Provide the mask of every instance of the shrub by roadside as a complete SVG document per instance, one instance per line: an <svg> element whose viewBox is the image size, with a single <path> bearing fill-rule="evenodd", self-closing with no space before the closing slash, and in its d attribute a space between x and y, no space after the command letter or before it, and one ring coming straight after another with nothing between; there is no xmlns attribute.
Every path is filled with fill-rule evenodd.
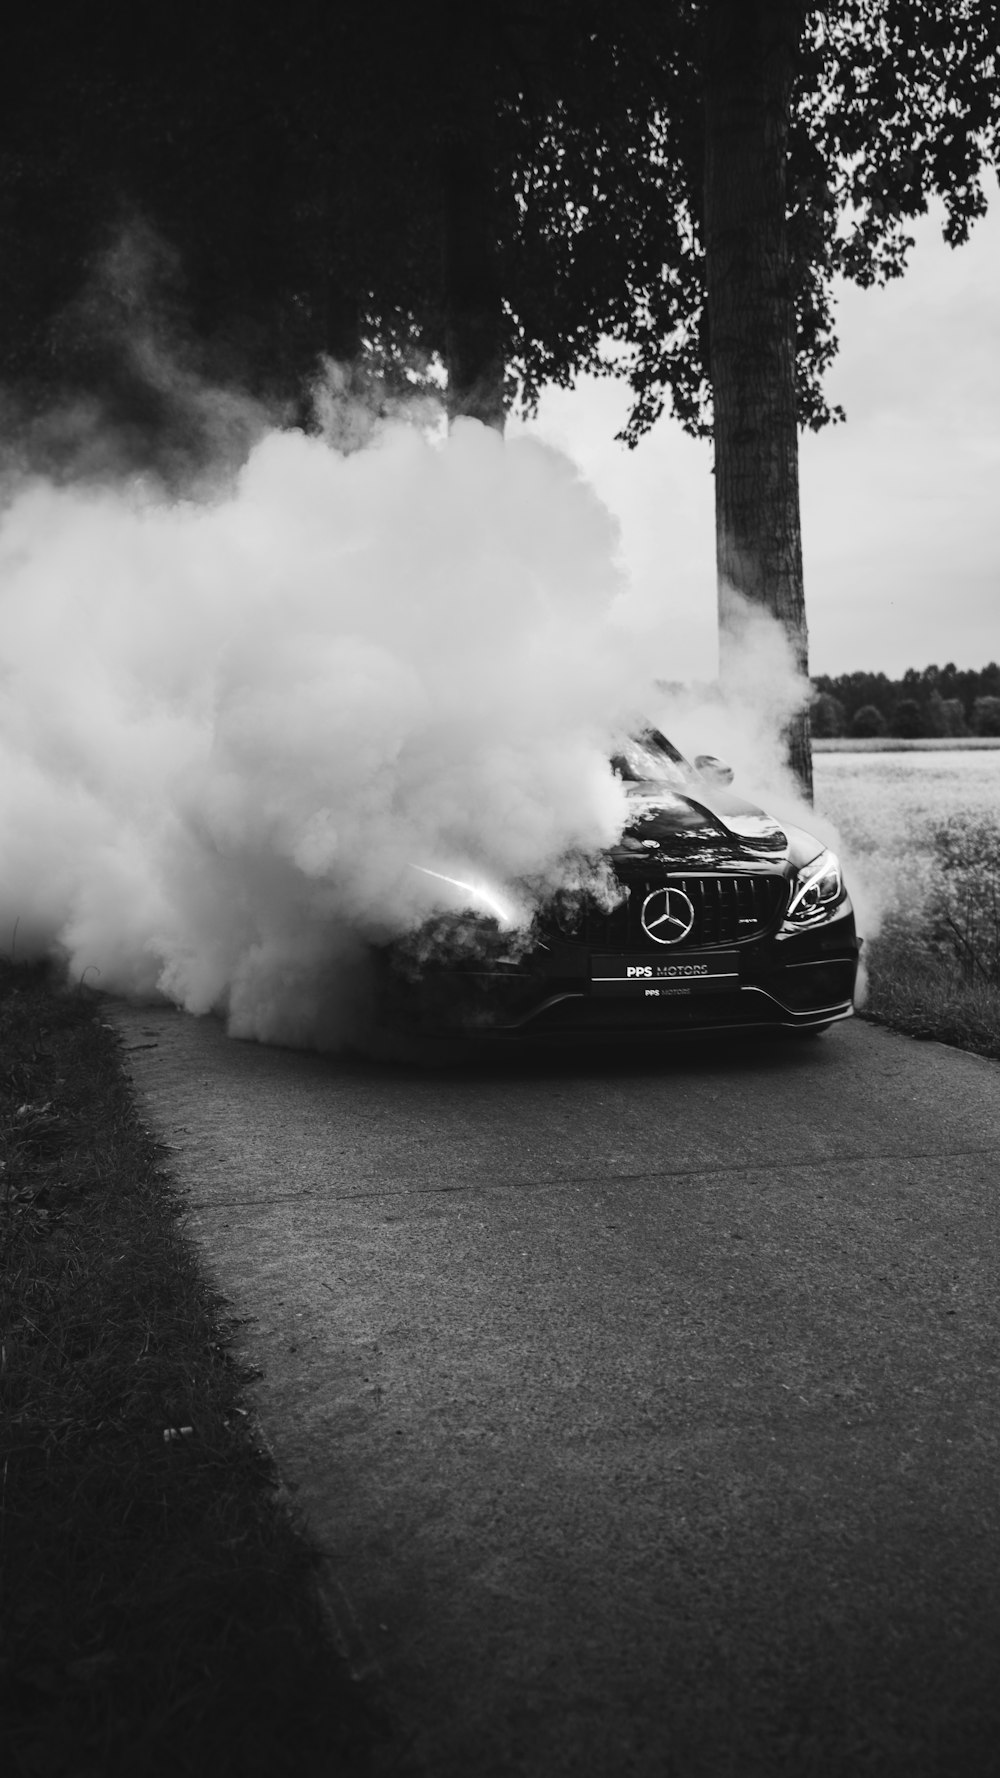
<svg viewBox="0 0 1000 1778"><path fill-rule="evenodd" d="M113 1038L90 997L56 992L42 971L0 967L0 1238L3 1244L0 1370L0 1416L4 1429L1 1538L4 1608L0 1663L0 1765L28 1778L291 1777L368 1773L381 1731L373 1709L330 1645L315 1583L315 1556L280 1506L271 1462L257 1442L241 1391L247 1381L229 1353L224 1303L208 1288L178 1228L170 1184L134 1111Z"/></svg>
<svg viewBox="0 0 1000 1778"><path fill-rule="evenodd" d="M867 1015L914 1036L932 1038L1000 1060L1000 829L995 822L958 815L934 828L929 836L932 856L931 888L922 906L907 917L892 915L870 948Z"/></svg>
<svg viewBox="0 0 1000 1778"><path fill-rule="evenodd" d="M986 984L967 982L952 960L941 956L929 957L925 947L914 943L908 933L888 927L871 945L869 953L869 991L862 1015L916 1038L935 1040L1000 1061L1000 990Z"/></svg>

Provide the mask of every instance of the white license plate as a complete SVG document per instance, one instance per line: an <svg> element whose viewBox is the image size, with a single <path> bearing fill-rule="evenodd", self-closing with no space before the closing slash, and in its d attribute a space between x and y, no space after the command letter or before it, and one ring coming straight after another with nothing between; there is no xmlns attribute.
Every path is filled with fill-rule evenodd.
<svg viewBox="0 0 1000 1778"><path fill-rule="evenodd" d="M713 951L682 956L652 957L648 955L596 956L592 957L591 990L595 995L614 995L655 1000L726 991L738 985L740 974L738 953L731 951Z"/></svg>

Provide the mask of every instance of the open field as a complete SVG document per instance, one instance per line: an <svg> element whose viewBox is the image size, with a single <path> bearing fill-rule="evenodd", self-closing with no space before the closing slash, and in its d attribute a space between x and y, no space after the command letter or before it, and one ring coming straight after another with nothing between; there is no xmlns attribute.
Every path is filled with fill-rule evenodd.
<svg viewBox="0 0 1000 1778"><path fill-rule="evenodd" d="M1000 751L995 747L888 747L870 744L818 755L816 762L816 810L836 825L866 944L868 987L866 1013L912 1035L951 1043L1000 1058Z"/></svg>
<svg viewBox="0 0 1000 1778"><path fill-rule="evenodd" d="M884 736L865 738L844 737L824 738L814 737L812 743L814 753L869 753L928 752L943 751L962 752L1000 749L1000 737L971 736L910 739Z"/></svg>

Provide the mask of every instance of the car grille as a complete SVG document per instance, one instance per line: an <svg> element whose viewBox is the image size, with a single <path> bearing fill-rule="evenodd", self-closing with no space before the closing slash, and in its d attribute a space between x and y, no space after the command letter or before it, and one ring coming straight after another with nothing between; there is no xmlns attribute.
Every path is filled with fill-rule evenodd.
<svg viewBox="0 0 1000 1778"><path fill-rule="evenodd" d="M556 921L560 934L592 949L611 952L665 948L649 937L641 923L641 911L646 898L653 890L669 885L684 891L694 907L694 923L690 934L672 949L681 950L731 944L753 938L771 926L787 902L788 884L781 874L722 873L645 875L636 878L618 875L627 898L608 913L588 899L576 908L561 908Z"/></svg>

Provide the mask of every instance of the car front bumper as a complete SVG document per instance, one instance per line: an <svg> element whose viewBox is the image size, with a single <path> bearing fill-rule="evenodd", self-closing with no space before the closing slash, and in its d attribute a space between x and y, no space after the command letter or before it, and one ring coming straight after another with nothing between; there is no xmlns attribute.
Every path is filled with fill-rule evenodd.
<svg viewBox="0 0 1000 1778"><path fill-rule="evenodd" d="M860 947L850 902L846 897L830 919L802 929L788 927L729 949L735 971L727 979L681 981L659 986L637 981L607 990L594 978L607 959L597 959L581 947L568 945L537 952L515 965L427 964L419 975L404 980L389 964L382 977L381 1013L386 1022L415 1034L503 1039L625 1040L766 1029L792 1031L818 1030L852 1016ZM683 963L697 967L701 958L719 960L720 953L685 950Z"/></svg>

